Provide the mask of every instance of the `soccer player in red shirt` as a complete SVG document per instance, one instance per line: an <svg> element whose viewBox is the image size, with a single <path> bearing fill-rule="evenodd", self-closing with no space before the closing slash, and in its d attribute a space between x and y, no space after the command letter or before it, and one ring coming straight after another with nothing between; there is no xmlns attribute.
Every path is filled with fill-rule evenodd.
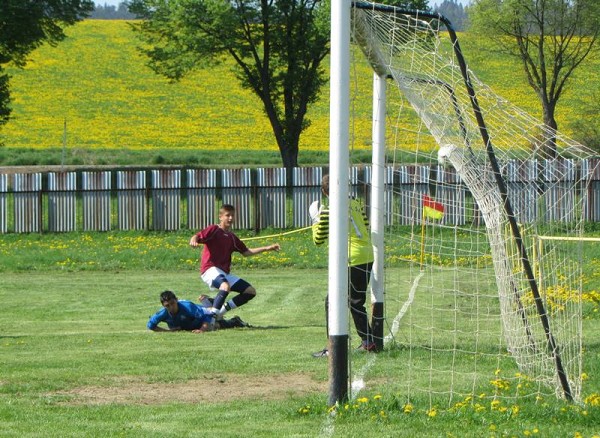
<svg viewBox="0 0 600 438"><path fill-rule="evenodd" d="M204 245L201 256L200 267L201 279L210 287L218 290L211 311L217 316L221 315L228 311L244 304L256 296L256 291L253 286L244 280L231 273L231 257L234 252L238 252L245 257L256 255L268 251L280 251L280 245L276 243L267 246L255 248L249 248L230 230L234 219L235 209L232 205L224 204L219 211L219 224L209 226L192 236L189 243L194 248L202 244ZM226 301L230 291L238 293L233 299Z"/></svg>

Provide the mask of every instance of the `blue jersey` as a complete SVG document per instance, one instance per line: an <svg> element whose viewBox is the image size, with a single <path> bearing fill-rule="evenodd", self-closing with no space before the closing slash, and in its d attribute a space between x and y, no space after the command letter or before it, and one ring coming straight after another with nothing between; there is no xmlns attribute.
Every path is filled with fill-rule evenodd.
<svg viewBox="0 0 600 438"><path fill-rule="evenodd" d="M147 328L151 330L155 329L160 322L164 322L168 325L169 329L173 329L190 330L199 329L203 323L211 321L212 316L207 309L190 301L184 300L178 300L178 311L176 315L171 315L165 307L152 316L150 318L147 324Z"/></svg>

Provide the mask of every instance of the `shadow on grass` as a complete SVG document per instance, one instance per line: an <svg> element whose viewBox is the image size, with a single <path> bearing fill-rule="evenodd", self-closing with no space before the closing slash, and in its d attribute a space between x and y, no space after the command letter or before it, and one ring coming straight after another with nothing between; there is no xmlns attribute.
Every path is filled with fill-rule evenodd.
<svg viewBox="0 0 600 438"><path fill-rule="evenodd" d="M253 330L270 330L287 329L294 328L291 326L281 326L273 325L263 326L259 326L251 324L249 324L249 326L244 328L244 329Z"/></svg>

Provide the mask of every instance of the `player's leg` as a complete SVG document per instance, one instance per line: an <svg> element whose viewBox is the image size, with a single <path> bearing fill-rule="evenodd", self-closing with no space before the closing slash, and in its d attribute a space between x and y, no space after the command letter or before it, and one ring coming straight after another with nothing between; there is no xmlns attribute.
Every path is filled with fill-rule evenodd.
<svg viewBox="0 0 600 438"><path fill-rule="evenodd" d="M232 284L231 290L239 293L234 298L227 303L231 309L242 306L252 299L256 296L256 291L252 285L242 279L238 279L235 283Z"/></svg>
<svg viewBox="0 0 600 438"><path fill-rule="evenodd" d="M217 322L219 329L240 328L252 327L247 323L245 322L238 316L234 316L233 318L229 319L224 319Z"/></svg>
<svg viewBox="0 0 600 438"><path fill-rule="evenodd" d="M228 279L228 275L221 270L215 267L211 267L202 274L202 279L209 287L218 291L213 301L213 309L215 314L219 315L223 313L224 304L228 296L232 282Z"/></svg>
<svg viewBox="0 0 600 438"><path fill-rule="evenodd" d="M349 268L350 279L349 286L350 310L358 334L362 341L361 348L370 351L375 350L375 345L373 341L372 334L365 305L368 285L370 277L372 264L368 263Z"/></svg>
<svg viewBox="0 0 600 438"><path fill-rule="evenodd" d="M222 315L229 311L245 304L256 296L256 290L246 281L232 274L225 274L223 282L220 283L219 292L215 298L213 305L216 310L215 313L218 315ZM231 291L238 294L230 300L225 300ZM223 293L223 289L225 284L227 285L227 294ZM216 282L213 286L216 286Z"/></svg>
<svg viewBox="0 0 600 438"><path fill-rule="evenodd" d="M329 308L328 303L329 305L328 295L327 295L324 302L325 304L325 310L326 332L326 337L327 339L329 335L328 326L328 310ZM329 353L327 347L314 353L312 353L312 356L316 358L325 357L327 357Z"/></svg>

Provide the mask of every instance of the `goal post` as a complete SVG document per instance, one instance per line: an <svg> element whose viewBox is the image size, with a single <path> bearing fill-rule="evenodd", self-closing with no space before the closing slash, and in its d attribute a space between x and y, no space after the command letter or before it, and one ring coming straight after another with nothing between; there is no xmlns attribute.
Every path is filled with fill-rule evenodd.
<svg viewBox="0 0 600 438"><path fill-rule="evenodd" d="M387 91L386 77L373 72L373 93L372 154L371 199L370 213L371 233L374 260L370 285L372 306L371 327L373 331L373 336L378 350L382 350L384 346L384 284L385 249L384 234L385 230L384 215L385 165L386 97Z"/></svg>
<svg viewBox="0 0 600 438"><path fill-rule="evenodd" d="M536 250L535 236L581 236L589 176L598 165L590 160L593 154L575 142L547 128L485 86L468 67L450 23L441 15L370 3L333 0L331 18L330 232L329 272L330 320L330 405L348 398L348 362L353 360L349 352L347 259L349 151L356 139L350 136L350 40L361 49L372 69L372 162L370 170L370 215L374 262L371 281L372 327L384 355L397 353L406 362L392 386L410 397L426 395L431 402L466 397L488 384L501 368L513 368L515 395L521 395L523 379L538 393L550 392L568 400L578 400L581 389L581 302L556 295L550 298L564 300L558 305L548 297L553 290L581 292L581 267L572 264L562 250ZM554 142L556 156L548 157L542 153L550 140ZM540 284L540 272L547 273Z"/></svg>
<svg viewBox="0 0 600 438"><path fill-rule="evenodd" d="M329 298L329 377L330 385L328 402L331 407L347 399L349 390L348 367L348 251L348 219L349 138L350 102L350 18L351 4L350 0L331 0L331 20L330 115L329 209L330 213L328 294Z"/></svg>

